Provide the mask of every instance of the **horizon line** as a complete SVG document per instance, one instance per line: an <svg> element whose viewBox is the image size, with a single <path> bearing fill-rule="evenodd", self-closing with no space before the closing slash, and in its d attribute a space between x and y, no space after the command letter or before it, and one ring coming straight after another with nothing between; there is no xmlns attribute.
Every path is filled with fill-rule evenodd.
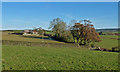
<svg viewBox="0 0 120 72"><path fill-rule="evenodd" d="M34 28L29 28L27 29L0 29L1 30L30 30ZM110 27L108 28L94 28L97 29L120 29L120 27L112 27L114 28ZM48 29L43 29L46 30L50 30Z"/></svg>

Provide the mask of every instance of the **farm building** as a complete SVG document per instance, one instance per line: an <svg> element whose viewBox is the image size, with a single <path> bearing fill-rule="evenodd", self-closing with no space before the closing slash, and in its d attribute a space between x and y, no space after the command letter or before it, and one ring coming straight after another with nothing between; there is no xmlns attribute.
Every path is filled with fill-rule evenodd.
<svg viewBox="0 0 120 72"><path fill-rule="evenodd" d="M38 34L38 31L37 30L33 30L32 33L33 34Z"/></svg>
<svg viewBox="0 0 120 72"><path fill-rule="evenodd" d="M23 33L23 35L29 35L34 34L38 34L38 31L36 30L24 30Z"/></svg>
<svg viewBox="0 0 120 72"><path fill-rule="evenodd" d="M29 35L33 33L32 30L24 30L23 33L23 35Z"/></svg>

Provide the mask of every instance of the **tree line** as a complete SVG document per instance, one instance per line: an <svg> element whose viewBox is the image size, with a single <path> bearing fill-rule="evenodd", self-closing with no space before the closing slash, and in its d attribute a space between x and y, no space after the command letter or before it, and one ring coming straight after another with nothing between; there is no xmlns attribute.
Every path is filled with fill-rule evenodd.
<svg viewBox="0 0 120 72"><path fill-rule="evenodd" d="M97 33L94 27L94 26L90 20L80 20L78 23L76 20L72 20L71 23L72 24L74 25L72 26L68 26L63 20L59 18L54 18L56 19L53 19L50 23L49 29L52 29L52 31L54 34L54 38L57 40L67 42L71 42L78 43L80 45L93 45L95 41L96 42L97 42L101 41L99 35L99 33Z"/></svg>

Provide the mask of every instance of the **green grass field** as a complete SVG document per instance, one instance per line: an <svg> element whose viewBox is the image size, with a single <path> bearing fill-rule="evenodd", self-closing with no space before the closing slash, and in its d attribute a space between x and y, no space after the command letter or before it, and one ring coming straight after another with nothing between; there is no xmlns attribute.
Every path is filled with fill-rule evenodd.
<svg viewBox="0 0 120 72"><path fill-rule="evenodd" d="M3 55L2 53L3 70L116 70L118 66L118 53L110 52L109 52L91 51L87 49L75 48L58 48L40 47L36 47L18 46L13 46L3 45Z"/></svg>
<svg viewBox="0 0 120 72"><path fill-rule="evenodd" d="M102 39L102 41L100 42L96 42L95 45L100 47L108 49L112 49L112 47L114 47L118 46L118 40L108 39Z"/></svg>
<svg viewBox="0 0 120 72"><path fill-rule="evenodd" d="M109 38L114 39L118 39L118 36L110 35L100 35L101 38Z"/></svg>
<svg viewBox="0 0 120 72"><path fill-rule="evenodd" d="M47 40L41 39L31 38L23 37L22 35L18 35L8 34L10 32L3 32L2 35L2 40L6 40L19 41L23 41L30 42L34 42L47 43L64 43L62 42L51 40Z"/></svg>
<svg viewBox="0 0 120 72"><path fill-rule="evenodd" d="M95 44L96 46L100 46L100 47L108 49L112 49L112 47L117 47L118 45L118 40L119 42L118 37L119 36L107 35L100 35L102 41L100 42L96 42Z"/></svg>
<svg viewBox="0 0 120 72"><path fill-rule="evenodd" d="M2 69L5 70L117 70L118 66L118 53L116 52L106 52L89 50L89 49L85 47L81 47L77 48L72 45L62 42L51 40L38 39L34 38L29 38L21 36L15 35L9 35L8 32L3 32L3 36L2 40L10 41L14 41L16 43L19 41L24 43L28 42L41 44L44 43L54 43L49 45L52 45L50 46L42 46L44 47L36 46L26 46L22 45L22 44L18 46L19 45L10 45L6 43L3 44L2 49ZM97 43L95 44L104 48L110 48L114 46L117 46L117 42L118 43L116 39L111 39L107 37L106 38L104 37L100 43ZM58 46L59 44L59 48ZM55 46L52 46L53 45ZM64 47L65 46L67 47Z"/></svg>
<svg viewBox="0 0 120 72"><path fill-rule="evenodd" d="M96 42L95 45L100 47L108 49L112 49L112 47L117 47L118 45L118 43L119 39L118 41L118 36L108 35L100 35L102 41L100 42Z"/></svg>
<svg viewBox="0 0 120 72"><path fill-rule="evenodd" d="M44 33L49 34L53 34L53 32L51 31L47 31Z"/></svg>

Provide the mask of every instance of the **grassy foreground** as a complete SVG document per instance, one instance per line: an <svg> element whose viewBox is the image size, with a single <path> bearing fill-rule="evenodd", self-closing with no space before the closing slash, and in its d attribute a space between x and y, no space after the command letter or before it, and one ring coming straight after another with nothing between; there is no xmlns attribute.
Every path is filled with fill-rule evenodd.
<svg viewBox="0 0 120 72"><path fill-rule="evenodd" d="M57 48L41 47L37 47L19 46L15 46L3 45L2 60L3 64L2 66L3 70L117 70L118 64L118 53L112 52L107 52L95 51L91 51L87 49L79 48Z"/></svg>
<svg viewBox="0 0 120 72"><path fill-rule="evenodd" d="M110 52L94 51L87 49L89 48L81 47L77 48L76 45L66 43L52 40L39 39L33 38L29 38L18 35L8 34L8 32L3 32L2 35L3 46L2 47L2 69L5 70L117 70L118 66L118 53L114 52ZM116 36L100 36L102 37L102 41L99 43L97 43L95 44L101 47L110 49L115 46L118 46L118 41Z"/></svg>

